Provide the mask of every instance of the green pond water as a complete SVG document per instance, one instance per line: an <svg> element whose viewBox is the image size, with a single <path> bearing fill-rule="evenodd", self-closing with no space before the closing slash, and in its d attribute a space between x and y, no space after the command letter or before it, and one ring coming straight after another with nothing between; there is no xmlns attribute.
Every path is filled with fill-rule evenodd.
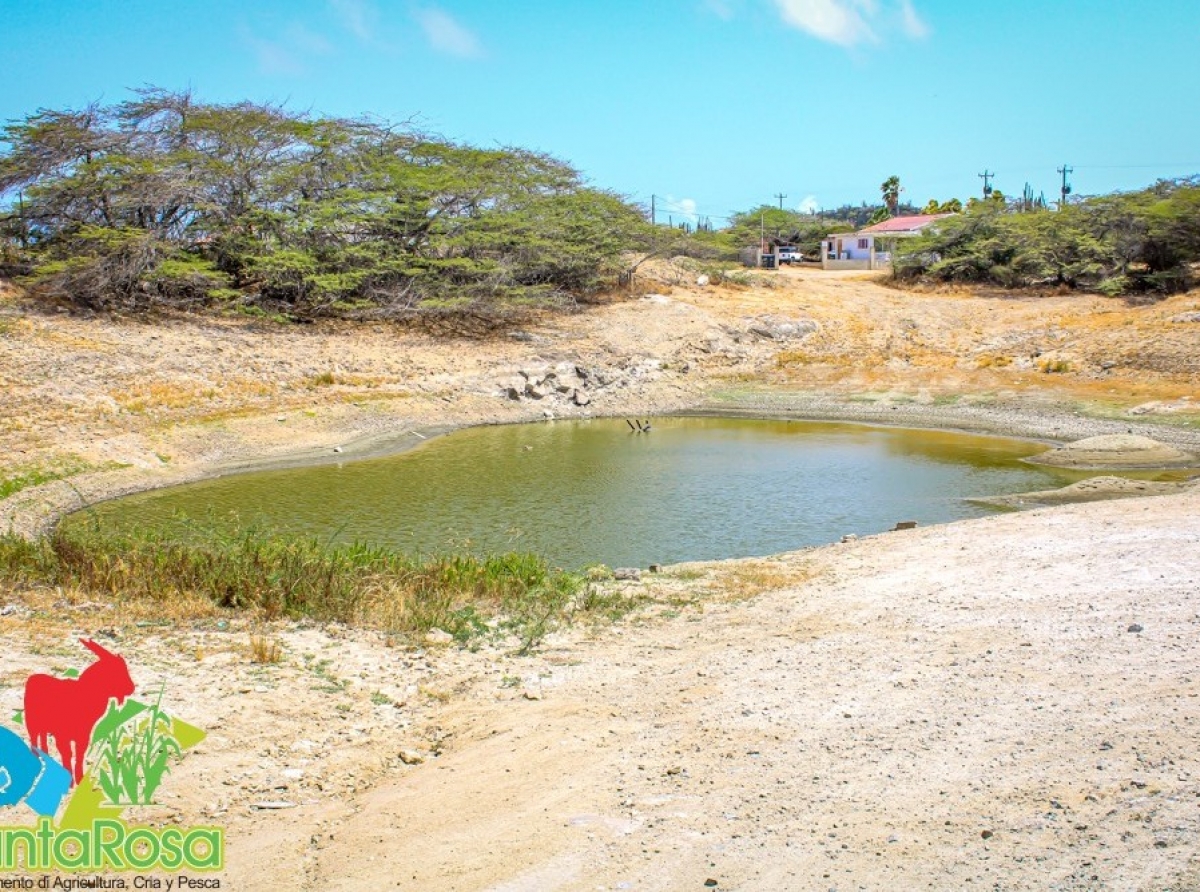
<svg viewBox="0 0 1200 892"><path fill-rule="evenodd" d="M478 552L529 550L569 569L600 562L616 567L769 554L886 530L902 519L926 525L990 513L962 499L1061 486L1083 476L1026 465L1019 460L1046 448L1029 442L950 433L837 424L715 418L656 418L650 434L633 434L621 418L473 428L433 439L418 448L388 457L295 469L247 473L133 496L95 506L91 511L104 526L187 524L182 519L224 526L252 523L339 540L369 541L421 554L463 548ZM76 514L67 523L91 522L86 514Z"/></svg>

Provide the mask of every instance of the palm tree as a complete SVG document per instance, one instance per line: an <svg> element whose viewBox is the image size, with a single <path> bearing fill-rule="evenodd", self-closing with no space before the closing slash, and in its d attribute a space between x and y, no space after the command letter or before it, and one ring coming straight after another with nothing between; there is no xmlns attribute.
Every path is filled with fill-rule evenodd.
<svg viewBox="0 0 1200 892"><path fill-rule="evenodd" d="M889 213L893 216L897 215L899 199L901 189L899 177L894 175L884 181L880 187L884 204L888 209Z"/></svg>

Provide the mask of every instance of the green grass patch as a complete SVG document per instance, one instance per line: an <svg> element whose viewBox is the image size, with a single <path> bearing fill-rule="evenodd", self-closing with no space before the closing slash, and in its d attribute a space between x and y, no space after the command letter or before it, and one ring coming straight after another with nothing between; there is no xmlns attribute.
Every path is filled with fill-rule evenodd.
<svg viewBox="0 0 1200 892"><path fill-rule="evenodd" d="M68 455L61 462L51 465L33 465L17 467L8 472L8 476L0 477L0 499L6 498L24 489L57 480L68 478L87 471L99 469L98 467L75 455Z"/></svg>
<svg viewBox="0 0 1200 892"><path fill-rule="evenodd" d="M197 598L223 609L249 612L264 619L309 618L380 629L391 635L419 636L437 628L464 644L485 636L513 634L527 650L556 628L580 615L609 616L619 612L614 604L599 595L582 576L551 567L536 554L512 553L482 556L456 553L416 557L361 543L333 545L313 538L276 534L251 527L232 534L190 524L182 536L147 527L113 533L85 522L61 526L41 540L29 541L11 534L0 536L0 580L68 587L88 596L117 601L151 601L165 616Z"/></svg>

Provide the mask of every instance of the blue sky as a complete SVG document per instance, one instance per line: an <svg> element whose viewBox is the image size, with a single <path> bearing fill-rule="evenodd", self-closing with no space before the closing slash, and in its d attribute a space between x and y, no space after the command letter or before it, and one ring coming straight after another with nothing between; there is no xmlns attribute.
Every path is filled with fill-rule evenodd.
<svg viewBox="0 0 1200 892"><path fill-rule="evenodd" d="M1056 168L1068 163L1077 195L1136 188L1156 179L1200 173L1200 116L1194 112L1194 86L1200 78L1200 1L1160 0L1154 5L1117 0L561 0L203 0L0 0L0 119L19 119L38 109L121 101L139 84L192 89L200 99L273 101L316 113L418 120L424 128L479 146L510 145L544 150L579 167L593 184L674 213L693 209L715 217L766 202L809 208L879 200L879 182L896 173L913 203L979 194L982 170L996 171L995 186L1013 195L1027 182L1053 200L1059 187Z"/></svg>

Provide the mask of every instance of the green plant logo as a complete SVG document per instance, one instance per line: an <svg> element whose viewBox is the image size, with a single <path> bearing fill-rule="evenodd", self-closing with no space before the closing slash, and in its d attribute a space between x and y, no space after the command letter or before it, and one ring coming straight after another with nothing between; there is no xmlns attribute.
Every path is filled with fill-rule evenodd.
<svg viewBox="0 0 1200 892"><path fill-rule="evenodd" d="M38 815L36 828L0 825L0 872L19 870L101 871L106 870L219 870L223 868L224 831L215 827L133 827L122 818L125 807L150 805L173 762L205 737L205 731L167 714L162 708L165 684L150 705L131 698L135 688L124 659L88 639L80 642L99 658L81 672L69 671L59 677L35 673L27 679L23 708L13 718L28 731L28 743L9 727L0 726L0 821L9 807L26 806ZM51 740L59 758L50 756Z"/></svg>
<svg viewBox="0 0 1200 892"><path fill-rule="evenodd" d="M95 754L94 766L95 778L110 805L148 805L153 803L153 796L169 768L169 760L183 754L183 746L175 734L175 722L161 710L162 690L152 707L142 709L132 716L112 706L93 734L90 752Z"/></svg>

